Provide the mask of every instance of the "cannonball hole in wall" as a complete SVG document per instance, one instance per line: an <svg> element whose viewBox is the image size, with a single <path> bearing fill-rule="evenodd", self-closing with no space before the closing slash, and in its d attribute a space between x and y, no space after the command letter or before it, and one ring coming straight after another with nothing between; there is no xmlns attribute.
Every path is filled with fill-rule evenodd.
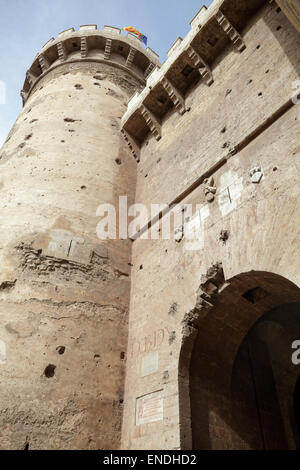
<svg viewBox="0 0 300 470"><path fill-rule="evenodd" d="M59 355L63 355L65 353L66 349L66 347L62 346L58 346L60 347L57 347L56 351L57 351Z"/></svg>
<svg viewBox="0 0 300 470"><path fill-rule="evenodd" d="M56 366L52 364L48 365L45 369L44 374L47 378L53 378L55 374Z"/></svg>
<svg viewBox="0 0 300 470"><path fill-rule="evenodd" d="M121 352L120 354L120 358L121 360L125 360L126 356L125 352Z"/></svg>

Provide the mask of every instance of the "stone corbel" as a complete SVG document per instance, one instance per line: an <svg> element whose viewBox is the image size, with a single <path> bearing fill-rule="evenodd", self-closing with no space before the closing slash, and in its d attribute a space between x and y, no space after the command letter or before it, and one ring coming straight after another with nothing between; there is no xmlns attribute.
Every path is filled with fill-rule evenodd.
<svg viewBox="0 0 300 470"><path fill-rule="evenodd" d="M22 98L23 104L24 105L28 97L28 93L27 93L23 91L21 91L21 93L20 93Z"/></svg>
<svg viewBox="0 0 300 470"><path fill-rule="evenodd" d="M57 48L59 59L62 62L66 61L68 56L65 45L63 42L58 42L57 44Z"/></svg>
<svg viewBox="0 0 300 470"><path fill-rule="evenodd" d="M121 133L130 150L132 154L138 163L140 160L140 148L133 137L124 129L121 129Z"/></svg>
<svg viewBox="0 0 300 470"><path fill-rule="evenodd" d="M37 77L32 71L28 70L26 73L26 78L28 81L31 87L33 85L37 78Z"/></svg>
<svg viewBox="0 0 300 470"><path fill-rule="evenodd" d="M178 112L182 115L186 112L185 101L184 97L181 94L169 80L165 77L163 77L161 82L164 88L168 94Z"/></svg>
<svg viewBox="0 0 300 470"><path fill-rule="evenodd" d="M126 67L131 68L136 52L137 52L135 48L131 47L126 61Z"/></svg>
<svg viewBox="0 0 300 470"><path fill-rule="evenodd" d="M200 74L207 85L210 86L214 82L212 72L210 68L197 52L196 52L192 46L188 46L187 53L194 65L199 70Z"/></svg>
<svg viewBox="0 0 300 470"><path fill-rule="evenodd" d="M38 58L43 73L50 67L50 63L46 57L42 54L40 54Z"/></svg>
<svg viewBox="0 0 300 470"><path fill-rule="evenodd" d="M107 39L106 42L105 48L104 57L105 60L109 60L111 55L112 44L112 40L111 39Z"/></svg>
<svg viewBox="0 0 300 470"><path fill-rule="evenodd" d="M150 131L158 142L161 139L162 135L161 126L158 121L145 105L142 105L140 109L142 115L145 120L148 127Z"/></svg>
<svg viewBox="0 0 300 470"><path fill-rule="evenodd" d="M242 52L246 47L246 46L241 36L237 31L232 25L229 20L225 17L221 11L219 9L215 16L218 22L229 38L233 43L236 49L240 52Z"/></svg>
<svg viewBox="0 0 300 470"><path fill-rule="evenodd" d="M82 58L86 58L88 55L88 49L87 38L88 37L84 36L82 37L81 38L81 56Z"/></svg>
<svg viewBox="0 0 300 470"><path fill-rule="evenodd" d="M151 74L155 67L155 64L151 62L150 62L147 68L144 73L144 77L147 78L148 78L150 74Z"/></svg>

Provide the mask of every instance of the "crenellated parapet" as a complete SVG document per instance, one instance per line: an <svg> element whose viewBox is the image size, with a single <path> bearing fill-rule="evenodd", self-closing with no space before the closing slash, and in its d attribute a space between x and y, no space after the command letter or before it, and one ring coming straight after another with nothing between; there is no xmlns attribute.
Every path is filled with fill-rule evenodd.
<svg viewBox="0 0 300 470"><path fill-rule="evenodd" d="M63 64L88 61L89 62L104 63L124 70L136 78L142 85L146 85L146 79L155 67L160 67L158 55L149 47L145 48L140 40L132 34L123 35L121 29L110 26L104 26L103 30L98 30L96 25L84 25L76 32L73 27L60 33L56 39L52 38L44 45L41 51L35 58L33 63L27 72L21 95L23 99L23 105L25 103L37 84L47 73Z"/></svg>
<svg viewBox="0 0 300 470"><path fill-rule="evenodd" d="M133 96L128 105L127 111L123 117L122 122L123 131L126 135L128 140L135 142L135 151L136 155L150 132L158 140L163 139L162 121L172 108L182 116L189 109L186 105L186 98L190 89L202 82L208 87L212 86L214 82L214 65L219 57L227 50L231 50L238 54L242 53L247 46L243 39L243 31L252 15L268 1L266 0L242 0L238 2L230 0L215 0L209 8L202 7L190 24L191 30L183 40L180 36L173 44L168 51L168 57L165 63L160 67L150 67L145 89ZM135 156L138 161L139 156Z"/></svg>

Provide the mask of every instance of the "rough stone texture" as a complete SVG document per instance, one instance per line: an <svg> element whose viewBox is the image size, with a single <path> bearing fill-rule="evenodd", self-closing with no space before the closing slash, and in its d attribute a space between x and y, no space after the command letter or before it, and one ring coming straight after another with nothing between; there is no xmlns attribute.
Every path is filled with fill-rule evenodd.
<svg viewBox="0 0 300 470"><path fill-rule="evenodd" d="M199 240L191 243L186 236L180 241L138 239L133 243L132 260L133 265L123 435L123 447L130 449L159 449L206 449L281 448L283 443L255 441L257 421L246 423L253 413L247 402L236 407L230 417L230 381L243 376L246 383L248 363L236 357L245 337L256 322L274 308L284 309L283 305L299 302L299 198L299 109L290 102L293 95L292 82L299 79L299 57L294 46L300 44L298 34L275 3L267 5L251 18L243 33L246 48L240 55L229 46L212 69L214 83L209 87L200 81L186 96L186 105L192 109L180 117L175 109L168 112L162 123L159 143L149 133L141 147L138 171L136 200L145 204L178 202L199 205L201 221L198 228ZM276 367L272 346L273 371L278 389L286 391L278 398L282 416L286 446L292 449L299 447L299 430L291 428L291 398L299 368L291 366L291 345L289 336L279 350L286 348L280 366ZM135 415L137 398L163 389L164 405L164 420L137 426ZM149 376L141 377L141 366L144 355L158 351L158 371ZM252 289L261 289L269 294L253 304L242 296ZM214 180L214 201L207 201L207 180L212 176ZM263 175L255 184L251 181L250 170L260 166ZM299 334L299 315L294 307L294 340ZM236 376L233 369L234 361L240 361L241 375ZM288 387L283 380L289 369L292 375ZM151 229L161 230L164 218ZM265 428L270 430L273 422L270 417ZM289 413L285 407L285 399L289 401ZM138 127L137 119L132 125Z"/></svg>
<svg viewBox="0 0 300 470"><path fill-rule="evenodd" d="M234 49L225 50L213 70L215 83L209 87L202 82L186 96L186 106L192 109L179 119L176 112L169 113L165 119L162 132L163 136L158 144L153 137L149 137L147 144L142 150L138 173L136 201L146 203L171 203L196 181L241 143L291 98L293 93L292 84L300 75L300 58L297 50L300 46L300 39L282 12L278 13L273 9L267 8L258 14L252 27L248 26L243 36L247 47L241 55L237 55ZM179 171L182 177L177 179ZM280 31L275 30L280 25ZM147 174L147 184L144 183Z"/></svg>
<svg viewBox="0 0 300 470"><path fill-rule="evenodd" d="M170 48L168 61L158 70L154 52L132 51L132 39L116 38L119 32L110 27L104 32L68 31L47 43L28 71L23 90L24 109L0 152L1 233L0 238L0 338L7 346L7 363L1 364L0 423L0 448L73 449L223 449L300 448L300 429L293 416L293 396L300 370L291 363L291 344L299 335L299 171L299 107L292 101L294 81L299 80L299 34L275 2L248 0L216 0L209 9L202 8L191 23L191 31L183 41L180 37ZM100 242L96 236L96 208L102 203L118 204L118 196L126 194L131 202L193 204L195 211L172 222L173 240L124 240ZM166 214L150 228L155 234L162 233ZM199 239L190 241L188 233L194 226Z"/></svg>
<svg viewBox="0 0 300 470"><path fill-rule="evenodd" d="M100 242L96 234L97 223L96 210L101 203L117 204L119 195L127 194L131 204L134 196L136 164L120 134L120 119L125 110L128 99L141 84L126 72L108 65L81 62L74 64L63 64L44 76L28 100L0 153L1 184L0 296L1 339L7 346L7 360L1 371L0 418L0 448L23 449L27 443L30 449L98 449L119 448L124 390L124 378L127 341L127 321L130 284L130 241Z"/></svg>

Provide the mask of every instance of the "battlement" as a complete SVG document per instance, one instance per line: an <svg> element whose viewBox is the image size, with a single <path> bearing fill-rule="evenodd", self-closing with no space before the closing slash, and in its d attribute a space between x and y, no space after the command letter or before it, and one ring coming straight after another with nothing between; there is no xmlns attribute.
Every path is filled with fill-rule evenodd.
<svg viewBox="0 0 300 470"><path fill-rule="evenodd" d="M158 141L162 136L161 124L163 119L173 107L181 116L187 111L185 101L188 91L200 81L204 82L207 86L211 86L214 81L213 66L219 56L231 45L239 55L246 47L242 36L242 32L252 15L267 2L266 1L256 0L242 0L236 3L229 0L215 0L209 8L203 6L190 23L191 28L184 40L180 37L173 43L168 52L168 60L160 67L156 67L148 77L145 89L140 93L134 95L122 120L122 133L125 137L135 157L139 162L139 150L150 131Z"/></svg>
<svg viewBox="0 0 300 470"><path fill-rule="evenodd" d="M60 32L57 38L52 38L43 46L41 50L36 56L31 66L27 72L23 88L21 94L24 105L36 85L48 72L61 65L67 63L72 63L80 61L96 62L108 64L125 70L145 85L147 78L154 68L160 66L158 55L150 47L144 48L142 43L137 37L130 33L123 35L121 29L111 26L104 26L103 30L98 30L96 25L93 24L89 25L82 25L78 32L73 28Z"/></svg>

